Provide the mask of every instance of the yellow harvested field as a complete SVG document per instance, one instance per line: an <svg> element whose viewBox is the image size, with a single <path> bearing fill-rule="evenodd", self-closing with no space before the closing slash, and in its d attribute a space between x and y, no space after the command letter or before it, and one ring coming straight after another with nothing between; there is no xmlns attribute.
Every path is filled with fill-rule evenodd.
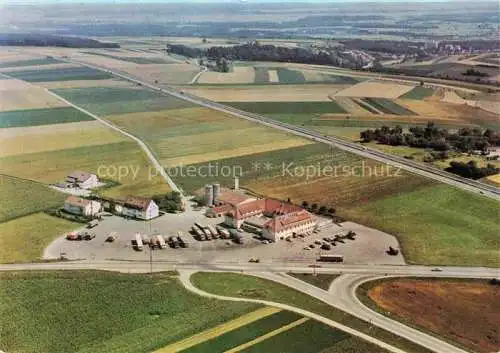
<svg viewBox="0 0 500 353"><path fill-rule="evenodd" d="M213 328L204 331L180 341L174 343L155 351L155 353L174 353L182 351L199 344L222 335L223 334L247 325L268 316L272 315L281 311L281 309L270 307L264 307L217 326Z"/></svg>
<svg viewBox="0 0 500 353"><path fill-rule="evenodd" d="M73 68L80 67L80 66L69 63L57 63L53 64L41 65L30 66L16 67L0 68L0 72L6 73L7 74L12 71L27 70L35 71L36 70L45 70L56 69Z"/></svg>
<svg viewBox="0 0 500 353"><path fill-rule="evenodd" d="M447 89L444 93L444 97L442 99L443 102L458 104L466 104L467 102L468 101L459 96L456 92L448 90Z"/></svg>
<svg viewBox="0 0 500 353"><path fill-rule="evenodd" d="M136 64L130 65L126 65L120 69L133 76L135 76L143 80L153 83L157 81L158 84L188 84L194 76L199 72L199 68L194 65L183 63L177 64L159 64L137 65Z"/></svg>
<svg viewBox="0 0 500 353"><path fill-rule="evenodd" d="M408 92L415 87L410 85L405 85L393 83L387 83L372 81L366 81L347 88L341 91L336 93L335 96L360 97L368 97L391 98L396 98Z"/></svg>
<svg viewBox="0 0 500 353"><path fill-rule="evenodd" d="M40 59L44 56L29 54L16 47L15 49L10 49L12 48L6 49L0 49L0 62L15 61L27 60Z"/></svg>
<svg viewBox="0 0 500 353"><path fill-rule="evenodd" d="M332 97L334 101L338 103L342 108L350 114L361 115L361 116L366 115L373 115L373 114L360 107L354 100L348 97Z"/></svg>
<svg viewBox="0 0 500 353"><path fill-rule="evenodd" d="M236 84L253 83L255 78L255 71L253 67L239 66L235 66L233 72L224 73L220 72L211 72L209 71L202 73L197 82L201 84Z"/></svg>
<svg viewBox="0 0 500 353"><path fill-rule="evenodd" d="M269 82L274 83L279 83L279 77L277 73L277 70L268 70L269 80Z"/></svg>
<svg viewBox="0 0 500 353"><path fill-rule="evenodd" d="M322 81L324 80L323 73L319 71L313 70L302 70L302 74L303 74L306 81L316 82L318 81Z"/></svg>
<svg viewBox="0 0 500 353"><path fill-rule="evenodd" d="M37 82L37 85L49 89L77 88L96 87L131 87L135 88L137 86L125 80L111 79L107 79L103 80L83 80L61 81L41 82Z"/></svg>
<svg viewBox="0 0 500 353"><path fill-rule="evenodd" d="M0 111L7 111L29 109L61 107L67 106L67 104L46 92L44 89L19 80L9 79L4 80L0 80Z"/></svg>
<svg viewBox="0 0 500 353"><path fill-rule="evenodd" d="M489 176L485 179L487 179L492 182L496 184L496 185L500 185L500 174L496 174L496 175Z"/></svg>
<svg viewBox="0 0 500 353"><path fill-rule="evenodd" d="M344 89L350 86L344 85L317 85L311 84L309 85L282 85L278 87L273 85L261 86L233 87L229 88L219 87L186 87L185 91L195 95L216 101L225 102L270 102L274 101L278 102L319 101L330 101L329 95L335 95L335 93Z"/></svg>
<svg viewBox="0 0 500 353"><path fill-rule="evenodd" d="M22 154L73 148L84 146L98 145L119 142L127 139L122 135L115 131L106 127L98 121L87 121L81 122L25 127L6 128L0 129L0 156L4 157L9 156Z"/></svg>
<svg viewBox="0 0 500 353"><path fill-rule="evenodd" d="M224 352L225 353L235 353L243 351L248 348L272 337L287 331L304 323L310 319L308 318L302 318L291 323L269 332L257 338L245 343Z"/></svg>
<svg viewBox="0 0 500 353"><path fill-rule="evenodd" d="M6 91L23 90L29 89L35 86L23 80L21 80L12 78L10 79L0 80L0 92Z"/></svg>
<svg viewBox="0 0 500 353"><path fill-rule="evenodd" d="M500 101L476 101L475 104L475 106L480 108L486 111L491 112L496 114L500 114Z"/></svg>
<svg viewBox="0 0 500 353"><path fill-rule="evenodd" d="M252 154L284 149L306 145L314 142L303 139L295 139L284 139L273 142L251 146L239 147L232 149L222 150L211 152L196 154L180 157L161 160L162 164L172 167L206 162L210 161L247 155Z"/></svg>

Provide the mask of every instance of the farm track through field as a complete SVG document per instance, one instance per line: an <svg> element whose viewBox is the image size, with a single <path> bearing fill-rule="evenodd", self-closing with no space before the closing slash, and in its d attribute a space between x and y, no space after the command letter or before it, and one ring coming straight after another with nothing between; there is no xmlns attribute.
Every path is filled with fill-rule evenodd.
<svg viewBox="0 0 500 353"><path fill-rule="evenodd" d="M111 123L94 114L93 114L82 108L68 101L55 93L50 91L46 89L48 93L56 97L71 106L99 121L103 124L110 128L119 132L135 141L139 145L153 165L156 170L163 178L168 184L172 190L180 192L180 190L170 177L166 172L149 147L142 140L135 136L130 133L123 130Z"/></svg>
<svg viewBox="0 0 500 353"><path fill-rule="evenodd" d="M155 351L154 353L173 353L182 351L199 344L222 335L226 333L244 326L266 317L277 313L281 311L281 309L274 307L266 306L232 320L219 325L182 340L183 341L176 342Z"/></svg>

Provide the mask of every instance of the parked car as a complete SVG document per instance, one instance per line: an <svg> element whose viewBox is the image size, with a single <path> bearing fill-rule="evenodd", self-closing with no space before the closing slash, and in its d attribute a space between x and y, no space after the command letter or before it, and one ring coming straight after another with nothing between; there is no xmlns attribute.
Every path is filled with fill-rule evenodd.
<svg viewBox="0 0 500 353"><path fill-rule="evenodd" d="M252 263L259 263L260 261L260 259L258 258L253 258L253 257L249 259L249 262Z"/></svg>
<svg viewBox="0 0 500 353"><path fill-rule="evenodd" d="M313 242L317 245L321 245L321 241L317 240Z"/></svg>
<svg viewBox="0 0 500 353"><path fill-rule="evenodd" d="M116 232L113 232L109 234L105 241L108 242L114 242L118 237L118 236Z"/></svg>
<svg viewBox="0 0 500 353"><path fill-rule="evenodd" d="M331 246L325 243L326 244L322 244L321 247L321 249L326 250L331 250Z"/></svg>

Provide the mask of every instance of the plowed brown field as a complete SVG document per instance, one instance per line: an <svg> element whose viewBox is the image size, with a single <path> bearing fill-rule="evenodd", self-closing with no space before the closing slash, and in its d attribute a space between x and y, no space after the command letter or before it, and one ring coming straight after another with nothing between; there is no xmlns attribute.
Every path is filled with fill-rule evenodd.
<svg viewBox="0 0 500 353"><path fill-rule="evenodd" d="M469 348L483 353L496 352L500 346L500 288L484 282L474 281L407 279L397 279L380 283L367 291L369 298L385 311L404 321L424 328L452 341L456 341Z"/></svg>

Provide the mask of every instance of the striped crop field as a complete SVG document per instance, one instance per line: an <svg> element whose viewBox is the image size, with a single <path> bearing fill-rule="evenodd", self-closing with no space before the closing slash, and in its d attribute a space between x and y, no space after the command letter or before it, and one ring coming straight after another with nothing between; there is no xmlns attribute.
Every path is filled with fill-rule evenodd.
<svg viewBox="0 0 500 353"><path fill-rule="evenodd" d="M258 84L269 83L269 73L267 68L263 67L254 67L255 73L254 83Z"/></svg>
<svg viewBox="0 0 500 353"><path fill-rule="evenodd" d="M61 61L50 57L48 58L32 59L24 60L8 61L4 61L0 62L0 68L22 67L25 66L32 66L47 65L60 63Z"/></svg>
<svg viewBox="0 0 500 353"><path fill-rule="evenodd" d="M282 84L292 84L303 83L305 82L305 78L302 72L297 70L293 70L286 68L281 68L281 67L276 69L279 78L279 82Z"/></svg>
<svg viewBox="0 0 500 353"><path fill-rule="evenodd" d="M82 80L89 79L87 80L109 79L113 77L111 74L101 71L85 67L72 67L70 68L39 70L29 70L9 71L9 75L18 79L30 82L66 81L71 80Z"/></svg>
<svg viewBox="0 0 500 353"><path fill-rule="evenodd" d="M226 104L238 109L254 113L267 115L268 114L310 114L343 113L347 113L337 102L329 101L324 102L228 102Z"/></svg>
<svg viewBox="0 0 500 353"><path fill-rule="evenodd" d="M95 120L86 114L72 107L56 107L58 108L35 109L17 110L0 112L0 128L22 127L46 125Z"/></svg>
<svg viewBox="0 0 500 353"><path fill-rule="evenodd" d="M380 111L386 114L403 115L418 115L410 110L401 106L389 99L383 98L364 98L361 100L379 111Z"/></svg>

